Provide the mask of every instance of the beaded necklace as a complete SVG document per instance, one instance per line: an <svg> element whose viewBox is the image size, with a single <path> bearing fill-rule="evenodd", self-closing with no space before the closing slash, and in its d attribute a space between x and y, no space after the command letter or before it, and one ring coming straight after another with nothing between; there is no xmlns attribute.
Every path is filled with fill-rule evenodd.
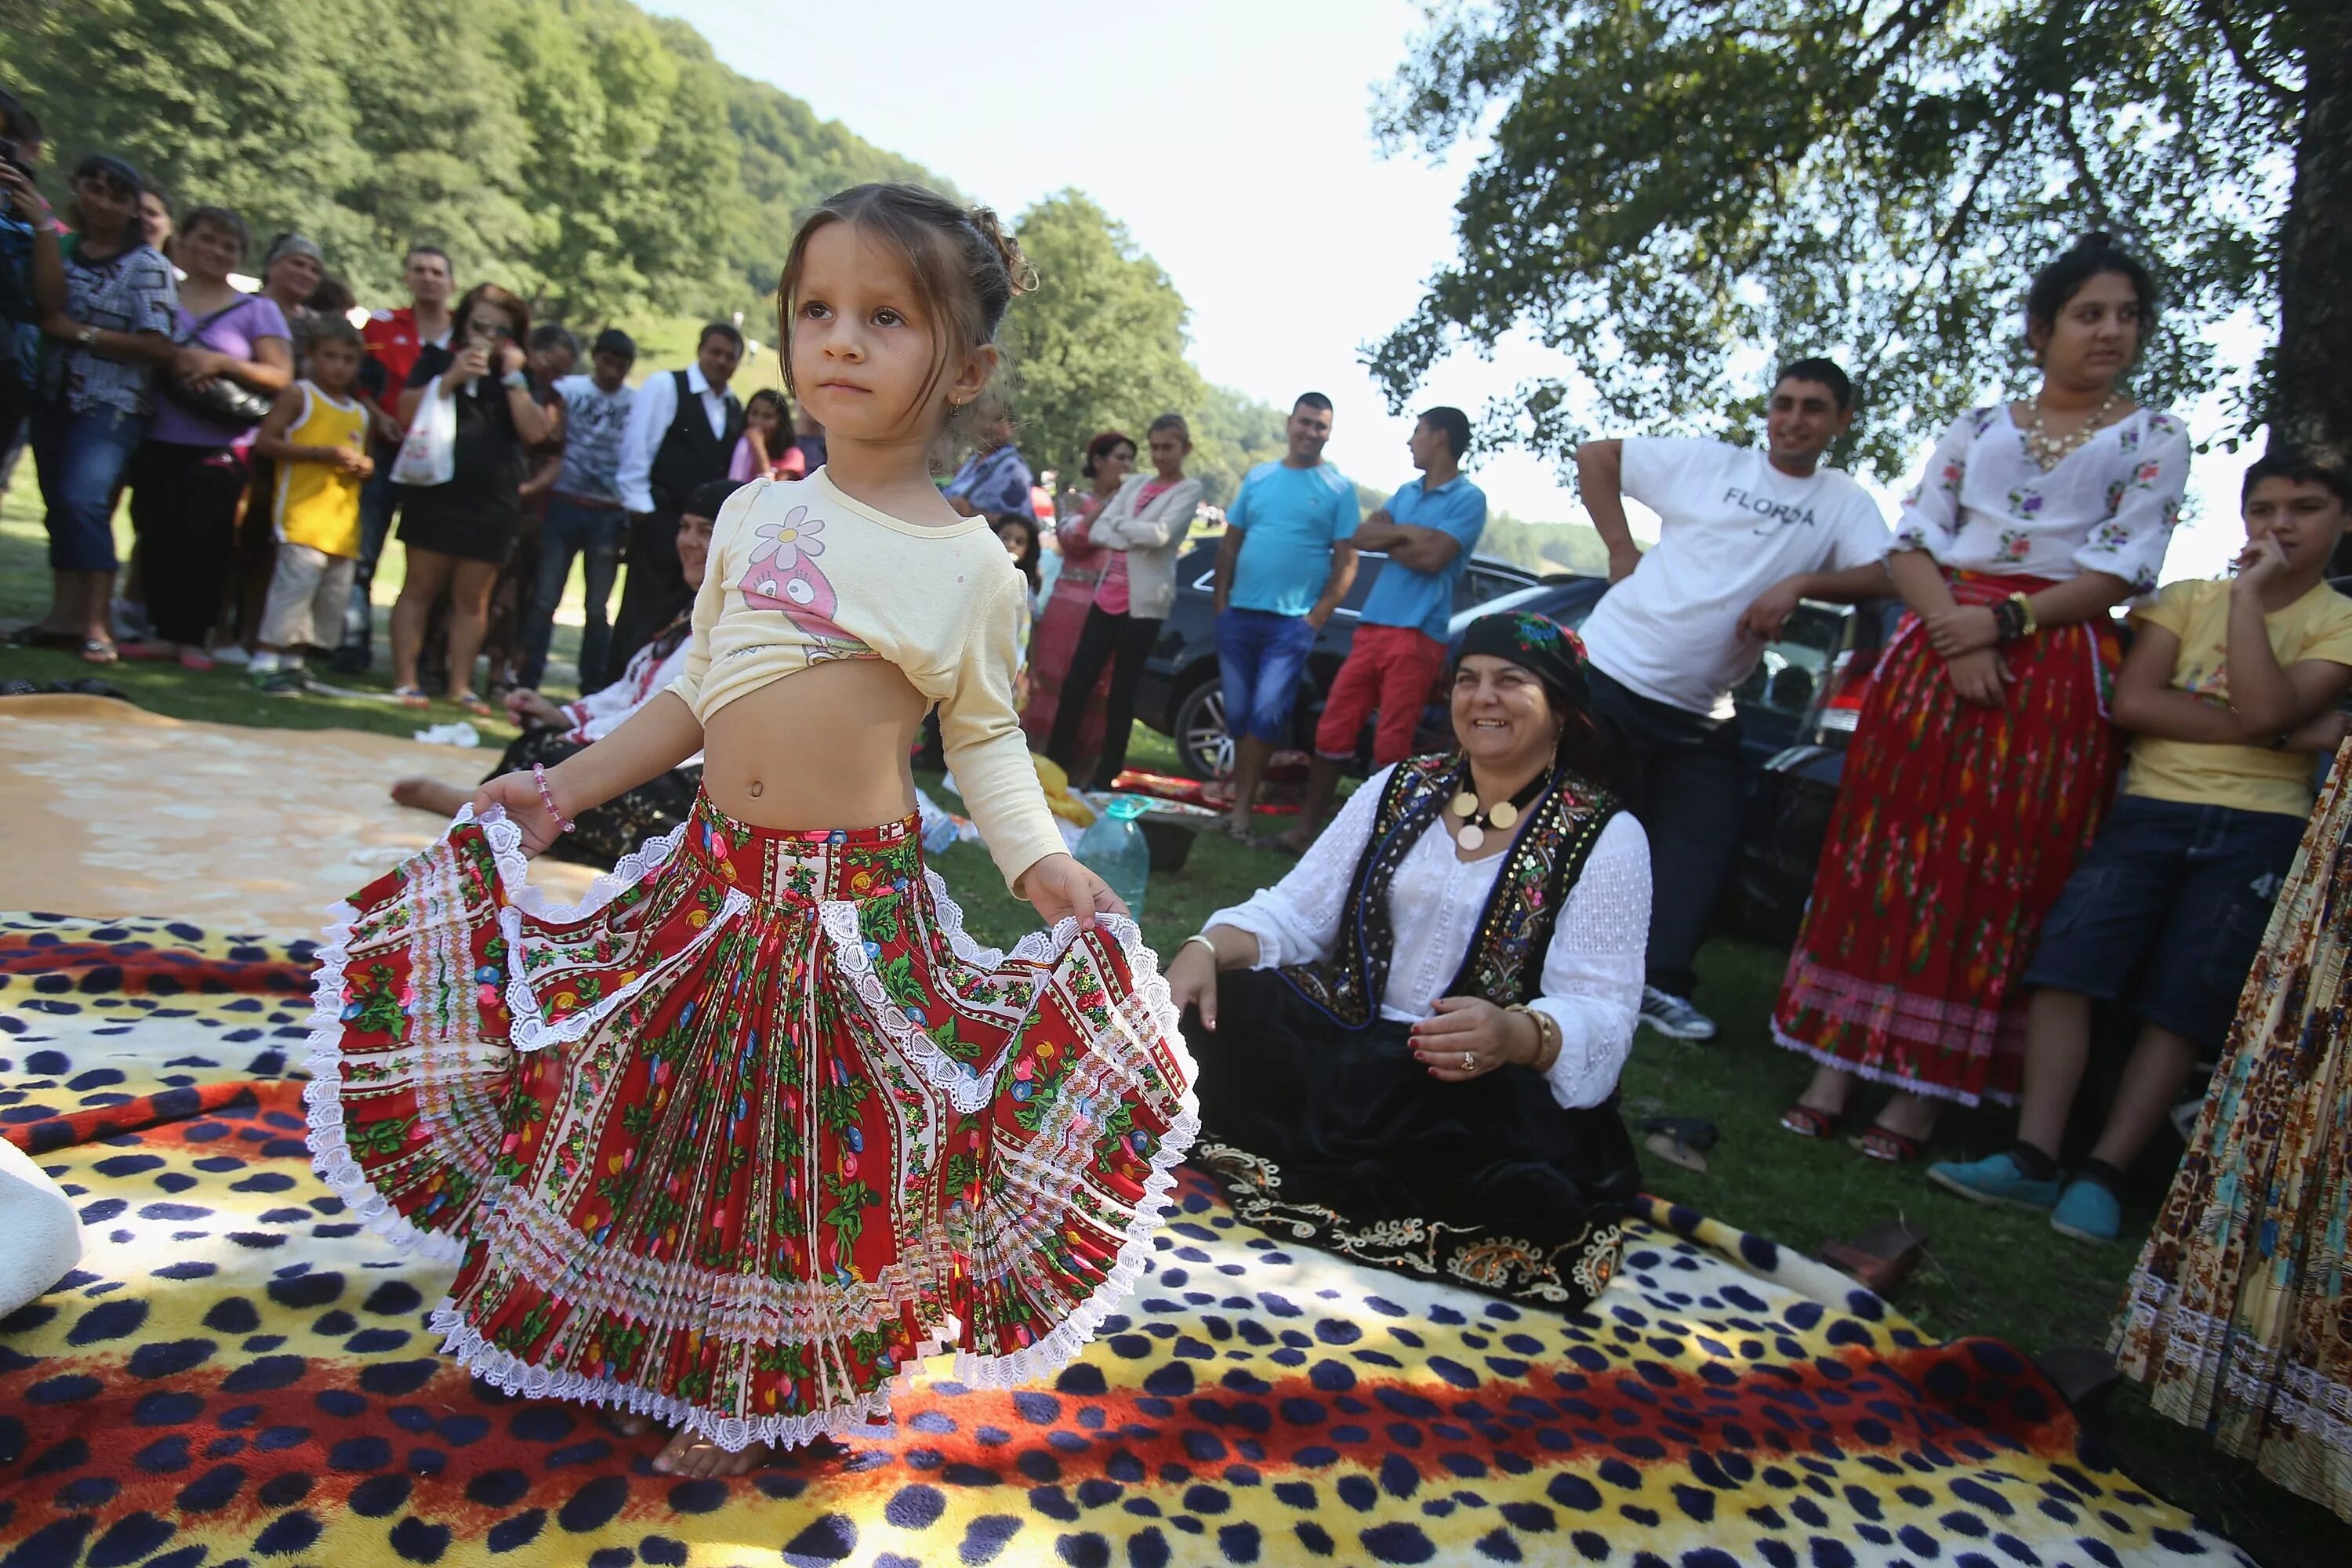
<svg viewBox="0 0 2352 1568"><path fill-rule="evenodd" d="M2064 458L2082 447L2104 425L2106 416L2121 400L2121 394L2114 389L2077 428L2054 439L2048 432L2045 411L2040 395L2034 399L2032 422L2023 435L2026 452L2045 473L2054 469Z"/></svg>

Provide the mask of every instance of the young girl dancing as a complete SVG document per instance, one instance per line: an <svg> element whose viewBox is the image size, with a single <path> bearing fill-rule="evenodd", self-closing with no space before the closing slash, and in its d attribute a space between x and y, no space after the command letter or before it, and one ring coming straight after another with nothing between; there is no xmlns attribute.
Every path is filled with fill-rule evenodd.
<svg viewBox="0 0 2352 1568"><path fill-rule="evenodd" d="M1071 1358L1140 1273L1178 1163L1196 1134L1192 1071L1155 962L1113 893L1061 849L1010 699L1026 588L983 518L957 516L929 477L928 454L994 371L996 327L1030 269L993 217L905 185L860 185L820 206L795 237L778 290L791 386L827 429L829 462L803 480L748 485L719 515L683 676L611 735L555 766L491 780L436 845L361 892L327 933L311 1035L310 1142L318 1169L363 1218L460 1268L431 1323L467 1368L510 1392L617 1405L627 1431L672 1425L657 1470L740 1475L778 1447L847 1433L887 1415L889 1385L933 1352L954 1348L960 1380L1003 1386L1045 1375ZM954 773L1003 873L1052 925L1006 955L977 946L920 853L908 754L933 703ZM526 862L585 810L700 752L707 763L692 819L623 859L578 908L555 908L525 882Z"/></svg>

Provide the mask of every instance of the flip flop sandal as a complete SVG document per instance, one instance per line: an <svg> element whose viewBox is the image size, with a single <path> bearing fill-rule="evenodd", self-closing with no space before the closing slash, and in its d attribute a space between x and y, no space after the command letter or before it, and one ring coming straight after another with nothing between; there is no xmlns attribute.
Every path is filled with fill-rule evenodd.
<svg viewBox="0 0 2352 1568"><path fill-rule="evenodd" d="M1843 1118L1844 1112L1827 1112L1797 1102L1782 1111L1778 1121L1780 1127L1794 1135L1815 1140L1826 1139L1833 1135Z"/></svg>
<svg viewBox="0 0 2352 1568"><path fill-rule="evenodd" d="M1927 1235L1898 1220L1874 1226L1850 1242L1832 1242L1820 1248L1819 1259L1850 1277L1880 1297L1890 1295L1908 1279L1925 1257Z"/></svg>
<svg viewBox="0 0 2352 1568"><path fill-rule="evenodd" d="M395 687L391 693L393 700L404 708L422 709L430 706L430 697L419 687Z"/></svg>
<svg viewBox="0 0 2352 1568"><path fill-rule="evenodd" d="M81 640L79 657L83 662L100 665L113 664L119 660L120 655L116 645L108 639L91 637Z"/></svg>
<svg viewBox="0 0 2352 1568"><path fill-rule="evenodd" d="M469 693L463 697L453 699L454 705L468 714L482 718L490 718L494 711L489 703L478 695Z"/></svg>
<svg viewBox="0 0 2352 1568"><path fill-rule="evenodd" d="M1643 1119L1638 1126L1646 1135L1643 1146L1651 1152L1678 1167L1696 1173L1704 1173L1709 1168L1704 1152L1717 1144L1720 1133L1713 1122L1696 1117L1654 1116Z"/></svg>
<svg viewBox="0 0 2352 1568"><path fill-rule="evenodd" d="M1923 1155L1926 1141L1908 1136L1874 1122L1862 1132L1848 1140L1849 1146L1868 1158L1885 1163L1905 1164L1919 1162Z"/></svg>

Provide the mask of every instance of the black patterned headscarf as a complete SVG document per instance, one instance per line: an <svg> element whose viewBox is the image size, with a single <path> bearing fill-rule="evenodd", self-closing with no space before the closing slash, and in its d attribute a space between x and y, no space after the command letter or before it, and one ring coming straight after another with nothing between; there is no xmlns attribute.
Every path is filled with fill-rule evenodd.
<svg viewBox="0 0 2352 1568"><path fill-rule="evenodd" d="M1527 669L1544 684L1557 710L1564 714L1589 710L1589 687L1585 677L1586 653L1580 637L1548 617L1528 611L1514 611L1483 616L1469 625L1454 663L1458 671L1462 658L1476 654L1499 658Z"/></svg>

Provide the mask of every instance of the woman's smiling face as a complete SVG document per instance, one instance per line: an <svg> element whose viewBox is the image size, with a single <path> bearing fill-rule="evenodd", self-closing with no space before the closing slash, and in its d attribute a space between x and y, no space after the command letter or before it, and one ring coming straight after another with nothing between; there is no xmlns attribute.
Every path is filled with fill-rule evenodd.
<svg viewBox="0 0 2352 1568"><path fill-rule="evenodd" d="M1549 758L1558 744L1559 721L1543 683L1528 668L1496 656L1473 653L1461 659L1451 688L1451 715L1457 742L1472 761L1501 772L1538 765Z"/></svg>

